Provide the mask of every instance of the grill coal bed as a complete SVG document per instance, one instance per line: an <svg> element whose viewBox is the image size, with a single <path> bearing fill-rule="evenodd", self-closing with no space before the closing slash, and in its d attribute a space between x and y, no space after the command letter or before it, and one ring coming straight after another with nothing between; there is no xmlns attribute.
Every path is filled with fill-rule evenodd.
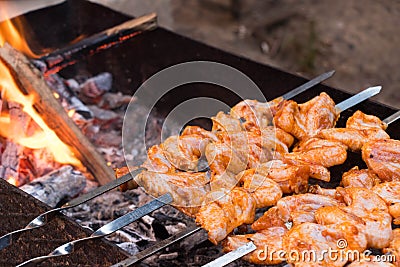
<svg viewBox="0 0 400 267"><path fill-rule="evenodd" d="M230 54L176 34L162 28L144 33L123 44L90 57L61 71L61 75L66 78L103 72L112 72L114 87L126 94L133 94L143 81L160 70L178 63L199 60L208 60L226 64L236 68L250 77L261 89L268 100L281 95L306 81L305 79L271 67L259 64L241 57ZM82 34L88 36L118 24L131 18L99 5L84 1L71 0L62 4L29 13L25 17L26 23L31 29L32 34L42 47L53 49L62 48ZM14 244L0 252L0 266L13 266L33 257L47 254L56 247L68 241L90 235L90 231L83 228L66 216L60 215L46 226L24 234ZM2 180L0 184L0 235L25 226L33 218L50 208ZM43 262L40 266L109 266L127 258L127 254L117 247L106 241L95 240L90 242L69 256ZM203 96L215 98L232 106L241 99L221 87L207 84L191 84L178 87L161 99L156 106L156 114L161 119L178 104L188 99ZM185 264L193 266L204 264L221 255L220 249L197 235L198 240L194 239L189 242L181 241L182 245L175 245L165 254L179 252L179 257L175 259L163 258L148 264L154 266L166 266L174 264ZM343 126L347 118L358 109L378 116L382 119L394 113L395 109L370 101L366 101L342 113L337 126ZM325 90L337 103L349 97L348 93L323 85L318 85L293 99L297 101L307 101ZM332 180L329 184L318 182L325 187L337 187L343 172L356 165L364 167L359 155L349 152L348 159L345 164L331 168ZM400 123L398 122L389 126L387 131L392 138L400 139ZM230 266L251 266L243 261L238 261ZM159 216L164 212L171 212L172 208L158 212ZM208 123L199 121L200 126L208 127Z"/></svg>

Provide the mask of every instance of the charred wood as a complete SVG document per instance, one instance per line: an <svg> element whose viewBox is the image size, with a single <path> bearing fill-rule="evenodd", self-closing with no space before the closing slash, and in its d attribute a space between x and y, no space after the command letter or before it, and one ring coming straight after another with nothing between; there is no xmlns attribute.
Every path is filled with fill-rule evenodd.
<svg viewBox="0 0 400 267"><path fill-rule="evenodd" d="M92 55L128 40L146 31L152 30L157 27L156 14L152 13L135 19L130 20L119 25L96 34L77 43L51 53L39 59L46 64L46 68L43 71L45 75L56 73L66 66L71 65L87 56Z"/></svg>
<svg viewBox="0 0 400 267"><path fill-rule="evenodd" d="M57 135L63 142L70 146L76 156L83 164L90 171L100 184L105 184L113 180L114 174L111 168L108 167L102 157L96 150L96 149L69 117L57 100L53 95L53 93L46 83L40 71L32 65L28 59L22 54L7 44L0 48L0 58L7 66L19 86L19 88L23 93L32 95L34 99L34 107L46 123Z"/></svg>
<svg viewBox="0 0 400 267"><path fill-rule="evenodd" d="M84 189L86 185L86 179L84 175L80 172L75 170L70 166L67 165L44 176L37 178L33 181L20 187L24 191L52 207L56 207L58 203L63 200L68 200L80 193Z"/></svg>

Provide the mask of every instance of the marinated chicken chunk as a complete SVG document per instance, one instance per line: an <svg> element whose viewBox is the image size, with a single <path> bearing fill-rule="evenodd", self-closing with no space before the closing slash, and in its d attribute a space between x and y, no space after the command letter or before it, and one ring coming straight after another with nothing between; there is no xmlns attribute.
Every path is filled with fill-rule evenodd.
<svg viewBox="0 0 400 267"><path fill-rule="evenodd" d="M231 108L230 115L235 118L243 121L242 126L247 130L265 128L272 124L273 115L273 111L280 103L284 101L282 98L278 98L266 103L260 102L256 100L244 100L240 102Z"/></svg>
<svg viewBox="0 0 400 267"><path fill-rule="evenodd" d="M239 235L234 235L228 236L226 240L224 240L222 244L224 252L229 252L234 250L244 245L250 241L254 243L257 248L256 250L244 256L242 259L255 264L279 264L286 259L280 257L276 252L281 251L282 249L282 240L284 235L287 231L287 229L283 227L272 227L267 229L262 230L253 234ZM276 253L270 254L271 251Z"/></svg>
<svg viewBox="0 0 400 267"><path fill-rule="evenodd" d="M356 166L343 174L341 184L342 182L343 187L359 187L364 188L371 189L376 185L380 183L380 179L370 170L366 169L361 169L361 170Z"/></svg>
<svg viewBox="0 0 400 267"><path fill-rule="evenodd" d="M256 231L264 230L273 227L282 227L286 228L286 223L283 219L278 207L274 206L269 209L258 219L251 225L251 228Z"/></svg>
<svg viewBox="0 0 400 267"><path fill-rule="evenodd" d="M163 151L165 158L177 169L188 171L198 171L198 162L199 158L205 154L206 146L212 141L209 139L197 134L190 134L192 135L173 136L169 137L160 145Z"/></svg>
<svg viewBox="0 0 400 267"><path fill-rule="evenodd" d="M295 160L298 159L302 161L308 162L312 164L321 165L325 167L331 167L337 165L343 164L347 157L346 146L336 141L325 140L317 138L310 138L310 139L300 142L297 147L293 149L293 152L283 156L286 158Z"/></svg>
<svg viewBox="0 0 400 267"><path fill-rule="evenodd" d="M287 194L292 193L303 193L307 192L308 186L308 181L310 174L310 169L309 165L300 165L302 164L293 165L285 163L280 160L273 160L262 164L256 169L257 173L262 174L269 178L278 183L283 193Z"/></svg>
<svg viewBox="0 0 400 267"><path fill-rule="evenodd" d="M315 222L315 211L321 207L332 206L336 206L343 205L339 201L330 197L324 196L307 193L305 194L295 195L283 197L278 201L277 206L282 217L285 222L291 221L295 225L297 225L306 222Z"/></svg>
<svg viewBox="0 0 400 267"><path fill-rule="evenodd" d="M395 261L394 263L396 267L400 267L400 228L398 228L393 230L393 238L390 243L388 247L383 249L383 253L387 254L389 253L395 257Z"/></svg>
<svg viewBox="0 0 400 267"><path fill-rule="evenodd" d="M279 184L263 175L258 174L255 169L249 169L238 174L238 180L240 179L243 188L250 192L252 196L256 202L256 208L262 208L270 206L275 205L280 198L281 198L283 194Z"/></svg>
<svg viewBox="0 0 400 267"><path fill-rule="evenodd" d="M198 126L186 126L183 131L182 130L181 136L190 135L194 135L192 134L199 135L204 138L215 142L218 140L215 134L215 133L208 131Z"/></svg>
<svg viewBox="0 0 400 267"><path fill-rule="evenodd" d="M288 153L288 147L293 141L290 135L287 134L280 130L275 131L273 128L267 128L262 130L249 132L245 131L235 132L222 132L218 134L219 141L210 143L206 148L205 154L211 170L216 174L221 174L227 171L237 174L247 168L255 168L260 164L273 159L282 153Z"/></svg>
<svg viewBox="0 0 400 267"><path fill-rule="evenodd" d="M393 182L388 182L382 183L377 185L372 188L372 191L378 195L385 201L388 206L390 215L394 218L394 219L393 223L398 224L400 224L400 181L391 181Z"/></svg>
<svg viewBox="0 0 400 267"><path fill-rule="evenodd" d="M352 214L362 219L365 223L365 225L356 224L357 226L366 236L369 247L380 249L388 246L392 237L392 229L391 224L392 218L389 213L388 208L384 200L371 190L363 188L357 188L351 187L349 188L338 188L337 191L342 197L347 206L339 208L342 210Z"/></svg>
<svg viewBox="0 0 400 267"><path fill-rule="evenodd" d="M209 186L210 179L208 173L189 173L185 172L167 173L160 173L149 171L144 171L136 177L136 182L145 189L148 194L157 197L167 193L171 193L173 200L173 205L190 216L194 216L197 212L203 202L206 195L210 190L210 184Z"/></svg>
<svg viewBox="0 0 400 267"><path fill-rule="evenodd" d="M386 124L377 117L372 115L368 115L358 110L350 117L348 119L346 123L346 128L359 129L367 129L376 128L384 130L386 130L387 126L387 124Z"/></svg>
<svg viewBox="0 0 400 267"><path fill-rule="evenodd" d="M380 179L384 181L400 181L400 140L386 139L384 140L380 140L370 141L365 144L362 149L362 157L365 162L370 170L377 174Z"/></svg>
<svg viewBox="0 0 400 267"><path fill-rule="evenodd" d="M243 130L244 130L239 119L235 118L232 116L221 111L222 112L218 112L216 116L211 118L213 123L212 130L213 132L217 132L221 131L226 132L239 132Z"/></svg>
<svg viewBox="0 0 400 267"><path fill-rule="evenodd" d="M343 223L328 225L324 225L313 223L304 223L293 227L289 231L283 238L283 249L293 255L299 255L299 257L287 257L287 262L296 264L294 266L310 266L309 263L316 263L316 266L325 266L329 267L334 266L344 266L349 260L344 257L337 257L337 259L328 256L328 253L323 251L336 250L344 250L343 255L353 255L350 253L346 253L346 251L352 251L356 250L360 252L364 251L367 247L367 241L365 235L359 231L357 227L350 222ZM343 248L337 244L339 240L347 240L347 246ZM298 263L302 263L305 265L298 265Z"/></svg>
<svg viewBox="0 0 400 267"><path fill-rule="evenodd" d="M155 172L165 173L169 172L173 172L176 170L174 166L171 163L164 155L163 150L160 145L155 145L150 148L147 153L147 157L146 161L142 164L142 168L143 167L150 171Z"/></svg>
<svg viewBox="0 0 400 267"><path fill-rule="evenodd" d="M309 165L310 171L310 177L311 177L325 181L330 181L330 173L327 167L330 167L344 163L347 157L347 151L345 146L339 142L325 140L317 138L310 138L310 139L303 141L293 150L295 152L288 153L283 155L284 161L292 164L296 164Z"/></svg>
<svg viewBox="0 0 400 267"><path fill-rule="evenodd" d="M300 140L315 136L320 130L324 129L333 128L338 117L335 108L335 102L325 93L321 93L320 95L303 104L298 104L291 100L286 101L276 114L274 117L273 121L275 125L294 136Z"/></svg>
<svg viewBox="0 0 400 267"><path fill-rule="evenodd" d="M360 111L356 111L347 121L346 128L333 128L321 130L316 136L323 139L338 141L349 147L350 150L355 151L359 151L366 142L373 140L385 139L389 139L391 137L385 132L386 124L382 122L379 118L371 115L367 115Z"/></svg>
<svg viewBox="0 0 400 267"><path fill-rule="evenodd" d="M255 214L256 202L248 191L242 188L237 187L228 192L224 191L216 192L214 191L209 193L205 199L199 211L196 216L196 223L206 230L207 230L209 239L212 243L217 244L222 240L237 227L243 224L251 224L254 220Z"/></svg>

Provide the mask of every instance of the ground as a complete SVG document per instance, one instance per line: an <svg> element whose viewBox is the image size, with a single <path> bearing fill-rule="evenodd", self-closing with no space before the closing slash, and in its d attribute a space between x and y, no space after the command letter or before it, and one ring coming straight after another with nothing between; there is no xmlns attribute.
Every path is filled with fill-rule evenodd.
<svg viewBox="0 0 400 267"><path fill-rule="evenodd" d="M153 11L157 12L160 25L182 34L230 52L310 78L316 75L332 69L336 69L336 74L326 84L351 92L357 92L366 87L374 85L383 85L383 91L374 99L400 109L400 91L398 87L400 80L400 36L399 32L400 20L400 0L383 0L379 1L369 0L340 0L336 1L296 0L205 0L201 1L173 0L144 1L138 0L93 0L128 14L137 16Z"/></svg>

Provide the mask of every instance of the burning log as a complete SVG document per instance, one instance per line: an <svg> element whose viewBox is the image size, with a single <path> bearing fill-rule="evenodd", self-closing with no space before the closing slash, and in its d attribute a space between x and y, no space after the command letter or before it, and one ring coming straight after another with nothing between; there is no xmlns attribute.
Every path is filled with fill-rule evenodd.
<svg viewBox="0 0 400 267"><path fill-rule="evenodd" d="M42 70L45 75L56 73L66 66L71 65L83 58L89 55L92 55L106 49L119 44L143 32L155 29L158 26L156 21L157 17L155 13L154 13L130 20L119 25L98 33L75 44L69 46L63 49L58 50L43 57L39 60L46 64L46 68Z"/></svg>
<svg viewBox="0 0 400 267"><path fill-rule="evenodd" d="M23 161L27 159L24 155L24 147L10 140L5 141L5 148L3 153L1 156L0 174L0 178L8 180L14 180L10 181L17 185L26 181L24 180L29 180L30 176L32 176L29 172L29 168L21 168ZM22 111L21 105L11 102L7 102L6 106L8 107L9 113L9 119L13 122L9 130L8 128L7 130L13 133L27 133L29 125L31 120L27 114ZM3 128L0 132L6 131ZM26 177L19 177L24 176Z"/></svg>
<svg viewBox="0 0 400 267"><path fill-rule="evenodd" d="M56 207L58 203L63 200L68 200L80 193L84 189L86 185L86 177L80 172L75 170L70 166L67 165L44 176L37 178L33 181L20 187L20 189L31 195L52 207Z"/></svg>
<svg viewBox="0 0 400 267"><path fill-rule="evenodd" d="M24 55L13 48L6 43L0 50L0 59L8 68L15 81L19 86L20 91L26 95L28 94L33 97L33 106L40 115L49 128L53 130L58 137L65 143L70 146L74 154L102 185L112 181L114 176L112 169L107 166L101 155L97 152L95 148L68 116L62 107L55 98L51 90L46 83L38 69L34 67Z"/></svg>

